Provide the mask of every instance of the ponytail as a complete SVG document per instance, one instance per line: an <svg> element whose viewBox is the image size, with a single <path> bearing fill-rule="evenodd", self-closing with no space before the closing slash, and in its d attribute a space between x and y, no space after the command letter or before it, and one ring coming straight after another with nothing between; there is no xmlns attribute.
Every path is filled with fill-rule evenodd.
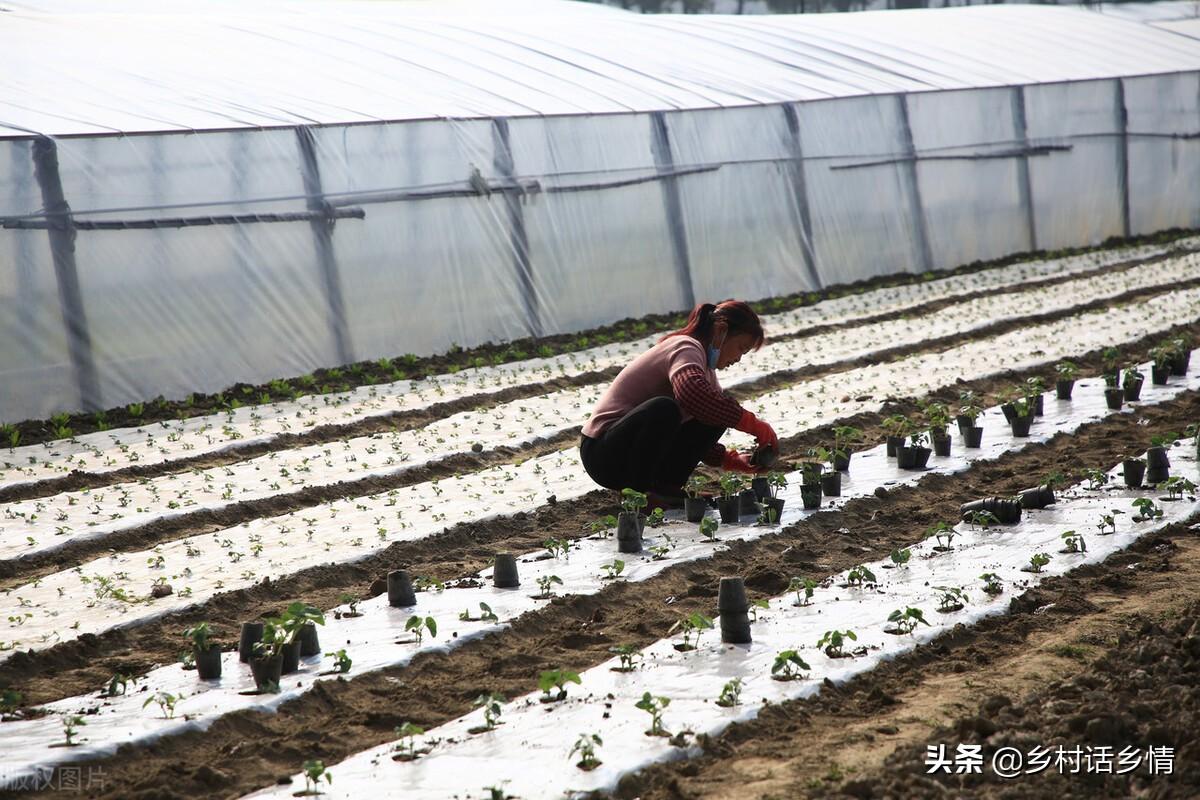
<svg viewBox="0 0 1200 800"><path fill-rule="evenodd" d="M698 304L692 311L684 327L663 336L659 343L675 336L689 336L707 346L711 340L714 324L718 320L725 320L728 330L728 335L749 334L753 337L753 345L755 349L760 348L766 339L759 317L745 301L725 300L718 304L706 303Z"/></svg>

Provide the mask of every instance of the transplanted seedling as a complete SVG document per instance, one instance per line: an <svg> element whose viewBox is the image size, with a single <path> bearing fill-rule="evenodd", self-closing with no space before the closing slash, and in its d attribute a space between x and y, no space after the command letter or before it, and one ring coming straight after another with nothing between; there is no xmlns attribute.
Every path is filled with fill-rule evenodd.
<svg viewBox="0 0 1200 800"><path fill-rule="evenodd" d="M1181 476L1173 476L1158 485L1158 488L1168 492L1168 499L1173 500L1181 499L1185 493L1190 494L1194 492L1196 488L1196 484L1185 477Z"/></svg>
<svg viewBox="0 0 1200 800"><path fill-rule="evenodd" d="M907 607L902 610L896 609L888 616L888 621L892 623L894 631L899 634L908 634L915 630L918 624L930 625L925 619L920 608Z"/></svg>
<svg viewBox="0 0 1200 800"><path fill-rule="evenodd" d="M604 580L613 580L619 577L625 566L625 562L619 559L615 559L611 564L602 565L602 570L606 573L602 576Z"/></svg>
<svg viewBox="0 0 1200 800"><path fill-rule="evenodd" d="M635 704L635 707L651 715L651 727L644 734L651 736L667 736L671 735L662 726L662 715L665 709L670 703L670 699L662 696L656 697L652 696L650 692L644 692L641 700Z"/></svg>
<svg viewBox="0 0 1200 800"><path fill-rule="evenodd" d="M825 632L818 641L816 646L824 651L826 655L832 658L842 658L851 655L843 651L843 647L847 639L857 641L857 635L851 630L840 631L836 630L831 630Z"/></svg>
<svg viewBox="0 0 1200 800"><path fill-rule="evenodd" d="M713 620L699 613L694 613L686 617L677 620L668 631L668 635L680 630L683 636L683 643L674 645L676 650L687 651L696 649L703 630L714 628ZM696 637L693 643L692 636Z"/></svg>
<svg viewBox="0 0 1200 800"><path fill-rule="evenodd" d="M719 482L721 493L723 498L730 499L734 497L746 487L746 479L740 474L731 472L727 472L720 475Z"/></svg>
<svg viewBox="0 0 1200 800"><path fill-rule="evenodd" d="M435 619L430 616L422 617L415 615L409 618L405 625L405 631L413 634L416 643L419 647L423 641L423 637L427 631L430 636L436 638L437 630L437 624Z"/></svg>
<svg viewBox="0 0 1200 800"><path fill-rule="evenodd" d="M175 707L178 701L183 698L183 694L178 696L167 692L158 692L145 700L143 704L143 709L152 704L157 704L164 719L172 719L175 712Z"/></svg>
<svg viewBox="0 0 1200 800"><path fill-rule="evenodd" d="M609 647L609 652L617 656L619 660L619 666L611 668L613 672L631 672L635 670L638 662L641 658L641 654L632 644L623 644Z"/></svg>
<svg viewBox="0 0 1200 800"><path fill-rule="evenodd" d="M799 576L794 576L790 579L788 590L796 593L796 602L792 605L799 606L807 606L813 596L814 591L818 584L811 579Z"/></svg>
<svg viewBox="0 0 1200 800"><path fill-rule="evenodd" d="M878 582L873 572L863 565L858 565L850 570L847 575L846 583L851 586L862 586L866 584L874 584Z"/></svg>
<svg viewBox="0 0 1200 800"><path fill-rule="evenodd" d="M980 575L980 579L984 582L983 590L986 594L994 596L1003 592L1002 578L995 573L988 572Z"/></svg>
<svg viewBox="0 0 1200 800"><path fill-rule="evenodd" d="M601 534L606 536L611 530L617 526L618 521L615 515L606 515L590 523L590 528L592 532ZM549 541L556 541L558 540L547 540Z"/></svg>
<svg viewBox="0 0 1200 800"><path fill-rule="evenodd" d="M401 741L395 747L397 755L393 756L393 760L400 761L414 761L429 750L416 748L416 737L424 734L424 728L406 720L402 725L395 727L394 732Z"/></svg>
<svg viewBox="0 0 1200 800"><path fill-rule="evenodd" d="M751 615L751 622L758 622L758 613L759 609L770 610L770 601L764 598L760 598L750 602L748 609Z"/></svg>
<svg viewBox="0 0 1200 800"><path fill-rule="evenodd" d="M121 696L126 694L128 684L132 682L136 684L137 678L121 673L117 673L112 676L107 684L101 691L101 697L114 697Z"/></svg>
<svg viewBox="0 0 1200 800"><path fill-rule="evenodd" d="M544 703L563 701L567 696L566 683L581 684L581 678L577 673L561 669L540 672L538 687L544 694L540 701ZM551 689L557 689L556 694L551 694Z"/></svg>
<svg viewBox="0 0 1200 800"><path fill-rule="evenodd" d="M718 521L715 517L705 516L699 521L699 531L704 538L709 541L716 541L716 533L719 527Z"/></svg>
<svg viewBox="0 0 1200 800"><path fill-rule="evenodd" d="M344 674L349 672L353 662L352 658L348 656L345 649L340 649L335 652L326 653L325 655L334 659L335 672L339 674Z"/></svg>
<svg viewBox="0 0 1200 800"><path fill-rule="evenodd" d="M362 616L357 607L361 600L350 594L343 594L340 598L340 602L349 607L348 611L335 614L339 618L343 617L354 618Z"/></svg>
<svg viewBox="0 0 1200 800"><path fill-rule="evenodd" d="M620 503L623 511L634 514L639 513L641 508L646 507L648 502L647 495L627 487L622 490Z"/></svg>
<svg viewBox="0 0 1200 800"><path fill-rule="evenodd" d="M960 610L963 608L964 603L968 601L968 597L964 590L959 587L953 586L934 586L933 588L940 593L938 600L938 610L944 612L950 612Z"/></svg>
<svg viewBox="0 0 1200 800"><path fill-rule="evenodd" d="M564 581L556 575L547 575L538 578L536 582L539 588L539 594L536 596L540 599L549 599L553 594L552 586L557 585L562 585Z"/></svg>
<svg viewBox="0 0 1200 800"><path fill-rule="evenodd" d="M1133 501L1132 505L1138 509L1138 513L1132 517L1133 521L1139 522L1152 520L1163 516L1163 510L1155 504L1153 500L1149 498L1140 498Z"/></svg>
<svg viewBox="0 0 1200 800"><path fill-rule="evenodd" d="M1022 567L1023 570L1035 573L1041 573L1043 567L1051 561L1051 557L1045 553L1037 553L1030 557L1030 562L1028 567Z"/></svg>
<svg viewBox="0 0 1200 800"><path fill-rule="evenodd" d="M648 515L646 522L647 525L652 528L659 528L665 521L665 513L662 508L656 508Z"/></svg>
<svg viewBox="0 0 1200 800"><path fill-rule="evenodd" d="M776 656L771 671L773 679L783 681L791 681L806 677L802 672L812 669L794 649L780 651Z"/></svg>
<svg viewBox="0 0 1200 800"><path fill-rule="evenodd" d="M1062 552L1070 553L1083 552L1087 552L1086 543L1082 534L1080 534L1073 530L1063 532L1060 536L1064 543L1065 547Z"/></svg>
<svg viewBox="0 0 1200 800"><path fill-rule="evenodd" d="M492 730L500 723L499 718L502 713L502 706L507 700L503 694L496 692L480 694L472 704L483 709L485 725L469 729L468 733L474 734Z"/></svg>
<svg viewBox="0 0 1200 800"><path fill-rule="evenodd" d="M543 543L552 558L557 558L561 556L566 557L569 553L572 545L571 540L565 539L549 538Z"/></svg>
<svg viewBox="0 0 1200 800"><path fill-rule="evenodd" d="M77 733L79 727L86 726L86 721L82 716L76 715L65 715L62 720L63 730L65 742L61 746L73 747L79 744L73 740Z"/></svg>
<svg viewBox="0 0 1200 800"><path fill-rule="evenodd" d="M777 516L775 508L766 504L762 509L756 521L756 525L767 526L773 525L776 521Z"/></svg>
<svg viewBox="0 0 1200 800"><path fill-rule="evenodd" d="M332 784L332 776L321 760L312 759L304 762L302 769L305 778L306 786L305 790L296 794L296 796L312 796L322 794L319 788L320 781L324 779L327 783Z"/></svg>
<svg viewBox="0 0 1200 800"><path fill-rule="evenodd" d="M890 559L895 566L904 566L911 560L911 550L907 548L897 548L892 551L890 555Z"/></svg>
<svg viewBox="0 0 1200 800"><path fill-rule="evenodd" d="M734 678L724 684L717 700L715 701L718 706L727 708L736 706L740 704L740 695L743 684L742 678Z"/></svg>
<svg viewBox="0 0 1200 800"><path fill-rule="evenodd" d="M925 533L926 538L931 536L935 538L937 544L935 548L943 551L952 549L951 542L958 534L952 525L943 521L939 521L927 529Z"/></svg>
<svg viewBox="0 0 1200 800"><path fill-rule="evenodd" d="M581 758L574 766L585 771L590 771L601 765L601 761L596 756L596 747L604 745L600 735L594 734L580 734L568 757L573 758L577 752Z"/></svg>
<svg viewBox="0 0 1200 800"><path fill-rule="evenodd" d="M1116 526L1115 515L1120 515L1125 513L1117 509L1112 509L1110 513L1102 515L1101 519L1096 525L1100 535L1111 534L1115 534L1116 530Z"/></svg>
<svg viewBox="0 0 1200 800"><path fill-rule="evenodd" d="M1109 481L1109 475L1103 470L1095 468L1088 468L1084 470L1083 474L1088 483L1087 488L1091 490L1097 490L1106 485Z"/></svg>

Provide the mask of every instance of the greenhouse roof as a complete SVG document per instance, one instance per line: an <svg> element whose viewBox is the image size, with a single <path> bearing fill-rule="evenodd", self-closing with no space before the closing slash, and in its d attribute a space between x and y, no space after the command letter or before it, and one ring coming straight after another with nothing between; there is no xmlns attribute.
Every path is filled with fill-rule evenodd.
<svg viewBox="0 0 1200 800"><path fill-rule="evenodd" d="M75 0L0 0L0 136L103 134L369 122L392 120L609 113L736 106L881 93L929 91L1200 70L1200 41L1140 23L1074 8L1016 5L836 14L755 16L641 15L568 0L534 0L515 4L466 0L417 0L177 3L136 0L99 5Z"/></svg>

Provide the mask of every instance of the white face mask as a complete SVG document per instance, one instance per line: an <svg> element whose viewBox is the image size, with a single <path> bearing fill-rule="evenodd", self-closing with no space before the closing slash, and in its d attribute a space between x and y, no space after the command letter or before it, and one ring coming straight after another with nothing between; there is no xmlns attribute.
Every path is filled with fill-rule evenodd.
<svg viewBox="0 0 1200 800"><path fill-rule="evenodd" d="M709 369L716 369L718 364L721 347L722 347L727 334L722 336L722 340L720 344L709 344L707 355Z"/></svg>

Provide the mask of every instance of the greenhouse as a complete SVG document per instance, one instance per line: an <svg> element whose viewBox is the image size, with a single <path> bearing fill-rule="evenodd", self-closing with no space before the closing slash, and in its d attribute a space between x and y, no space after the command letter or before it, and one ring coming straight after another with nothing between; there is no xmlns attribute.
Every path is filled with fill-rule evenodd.
<svg viewBox="0 0 1200 800"><path fill-rule="evenodd" d="M1011 6L799 16L649 16L584 3L336 2L180 5L19 0L4 3L0 36L0 379L5 387L0 417L16 420L264 381L356 361L572 331L728 296L761 298L903 272L939 270L1019 252L1061 249L1200 222L1200 41L1161 27L1073 8Z"/></svg>

